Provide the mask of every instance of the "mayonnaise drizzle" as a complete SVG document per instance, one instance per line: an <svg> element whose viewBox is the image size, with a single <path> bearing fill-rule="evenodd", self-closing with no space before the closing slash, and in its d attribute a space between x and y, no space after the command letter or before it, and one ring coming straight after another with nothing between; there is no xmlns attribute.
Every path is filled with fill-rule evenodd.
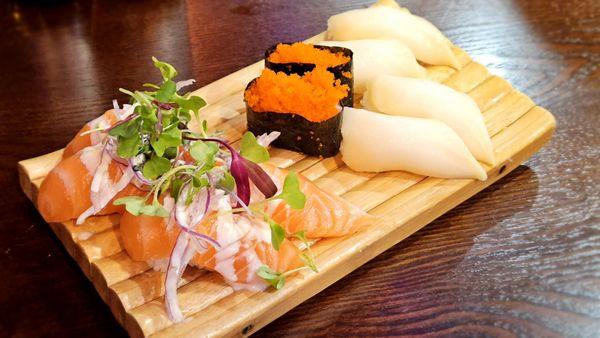
<svg viewBox="0 0 600 338"><path fill-rule="evenodd" d="M257 270L265 263L260 260L256 250L256 246L262 243L266 243L270 246L271 238L271 234L270 229L267 223L260 219L252 218L246 215L232 214L226 211L231 210L231 206L227 196L219 197L215 208L222 212L217 216L216 225L216 238L221 246L215 254L215 270L221 274L225 279L227 283L237 290L242 289L246 289L254 291L260 291L266 289L268 285L260 277L256 275ZM244 276L241 281L236 272L235 263L237 259L245 262L242 268Z"/></svg>

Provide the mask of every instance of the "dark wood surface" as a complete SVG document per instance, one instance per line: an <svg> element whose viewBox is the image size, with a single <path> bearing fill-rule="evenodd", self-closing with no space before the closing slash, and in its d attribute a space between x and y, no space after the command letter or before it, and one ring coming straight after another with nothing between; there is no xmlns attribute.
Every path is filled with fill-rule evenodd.
<svg viewBox="0 0 600 338"><path fill-rule="evenodd" d="M545 148L513 173L258 332L263 336L312 335L387 335L596 336L600 331L600 173L598 163L600 155L600 4L597 0L447 1L403 1L415 13L427 17L461 48L556 115L558 126L555 136ZM202 86L260 59L265 48L278 41L300 40L324 30L329 15L367 5L361 1L113 1L3 1L0 7L0 179L3 189L0 205L0 336L121 336L125 335L93 288L18 187L16 162L62 148L82 124L108 109L113 98L124 99L115 90L119 87L134 88L147 80L158 80L149 61L152 54L175 64L184 77L196 78Z"/></svg>

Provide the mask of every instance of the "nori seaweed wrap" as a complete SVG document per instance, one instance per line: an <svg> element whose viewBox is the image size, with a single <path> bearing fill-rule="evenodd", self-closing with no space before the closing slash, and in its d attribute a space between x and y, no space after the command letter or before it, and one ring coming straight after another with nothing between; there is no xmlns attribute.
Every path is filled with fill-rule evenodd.
<svg viewBox="0 0 600 338"><path fill-rule="evenodd" d="M312 122L302 116L297 114L273 112L255 112L246 102L247 118L247 126L249 131L256 135L277 131L282 133L272 144L278 147L292 150L304 153L308 155L322 157L331 157L338 153L342 138L341 130L342 114L340 113L324 121L318 122ZM247 88L253 85L254 79Z"/></svg>
<svg viewBox="0 0 600 338"><path fill-rule="evenodd" d="M337 80L344 84L348 85L349 89L347 97L341 100L340 105L353 107L353 64L352 60L353 56L353 52L347 48L332 46L323 46L300 43L277 43L265 51L265 68L270 69L276 72L283 72L287 74L294 74L303 75L307 72L311 71L316 67L316 63L309 60L305 62L278 62L272 61L272 55L276 50L278 45L285 45L292 46L300 44L313 48L330 52L332 54L341 54L346 57L349 61L333 66L328 66L327 70L331 72Z"/></svg>
<svg viewBox="0 0 600 338"><path fill-rule="evenodd" d="M313 71L305 73L302 77L296 74L288 75L265 69L262 75L248 84L244 94L247 112L247 129L256 135L277 131L282 133L273 143L277 147L298 151L309 155L323 157L331 157L338 153L342 138L341 131L342 116L340 102L347 95L348 87L337 82L331 73L321 67L316 67ZM314 91L325 92L324 97L313 97ZM324 83L330 84L328 88L318 87ZM314 88L311 82L311 78L316 78Z"/></svg>

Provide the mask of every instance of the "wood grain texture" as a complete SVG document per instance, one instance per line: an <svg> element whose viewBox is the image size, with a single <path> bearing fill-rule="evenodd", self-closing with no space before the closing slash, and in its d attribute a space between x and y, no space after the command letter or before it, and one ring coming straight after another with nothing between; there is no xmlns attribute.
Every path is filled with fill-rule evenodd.
<svg viewBox="0 0 600 338"><path fill-rule="evenodd" d="M599 304L598 219L598 112L600 93L599 51L599 10L597 1L404 1L413 12L426 16L470 55L556 114L559 128L549 147L499 182L259 332L263 335L356 335L426 334L555 335L591 336L598 331ZM64 336L124 334L105 306L19 190L15 167L17 161L61 148L82 124L107 108L118 86L133 87L151 71L147 60L152 54L172 60L184 74L197 78L202 86L259 59L265 47L277 41L301 39L323 30L326 17L340 11L364 5L358 2L157 2L64 2L48 6L8 2L1 7L0 53L3 57L0 96L1 179L7 197L0 199L3 214L0 238L0 263L7 277L0 280L1 332L20 336L44 333ZM310 167L308 159L293 165ZM505 95L496 100L519 101ZM332 159L326 164L336 167L341 164Z"/></svg>

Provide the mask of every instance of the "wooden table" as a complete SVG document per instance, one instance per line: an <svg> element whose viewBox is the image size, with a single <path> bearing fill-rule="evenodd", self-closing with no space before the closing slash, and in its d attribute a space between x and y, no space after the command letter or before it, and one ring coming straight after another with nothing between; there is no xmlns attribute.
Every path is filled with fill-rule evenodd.
<svg viewBox="0 0 600 338"><path fill-rule="evenodd" d="M553 140L542 151L505 178L260 331L259 335L436 335L441 334L550 336L554 335L591 336L600 332L600 223L598 219L600 198L598 161L600 146L600 3L596 1L454 1L403 1L415 13L427 17L473 57L507 80L557 116L558 127ZM83 123L109 108L113 98L126 99L115 90L119 87L134 88L146 80L158 80L149 60L152 54L175 64L184 78L196 78L202 86L261 58L265 48L275 42L300 40L324 30L329 15L368 4L362 1L253 1L92 1L5 2L0 9L0 178L2 184L0 242L0 335L117 336L125 335L93 288L18 187L16 162L63 147Z"/></svg>

